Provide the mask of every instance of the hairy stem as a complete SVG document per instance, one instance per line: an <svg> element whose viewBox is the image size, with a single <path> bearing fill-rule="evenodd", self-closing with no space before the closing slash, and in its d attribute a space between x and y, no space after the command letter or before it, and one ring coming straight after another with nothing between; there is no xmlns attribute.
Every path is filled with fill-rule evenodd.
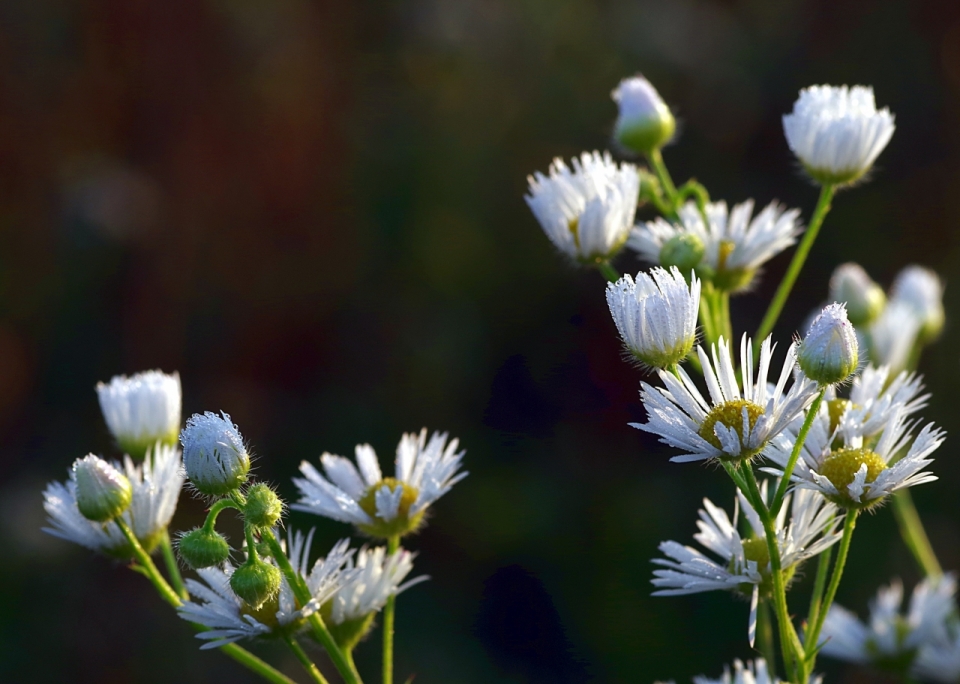
<svg viewBox="0 0 960 684"><path fill-rule="evenodd" d="M772 516L777 517L790 484L792 474L800 455L804 443L813 423L817 416L826 388L823 387L809 408L804 422L798 434L792 451L783 473L772 504L770 508Z"/></svg>
<svg viewBox="0 0 960 684"><path fill-rule="evenodd" d="M852 509L847 511L844 522L843 535L840 542L837 558L827 590L820 610L805 639L806 643L805 648L806 660L810 671L815 664L819 638L825 619L835 598L842 576L856 523L858 510Z"/></svg>
<svg viewBox="0 0 960 684"><path fill-rule="evenodd" d="M182 600L188 600L189 594L184 583L171 543L169 533L165 528L160 539L160 546L162 555L173 587Z"/></svg>
<svg viewBox="0 0 960 684"><path fill-rule="evenodd" d="M597 268L602 275L606 278L608 282L614 283L618 281L620 277L619 273L608 261L604 260L597 263Z"/></svg>
<svg viewBox="0 0 960 684"><path fill-rule="evenodd" d="M298 660L312 679L316 684L329 684L328 680L324 677L317 667L315 663L313 663L293 636L286 636L283 638Z"/></svg>
<svg viewBox="0 0 960 684"><path fill-rule="evenodd" d="M395 616L395 595L391 593L384 608L383 619L383 675L382 680L383 684L393 684L393 651ZM399 549L399 536L393 536L388 539L387 552L390 557Z"/></svg>

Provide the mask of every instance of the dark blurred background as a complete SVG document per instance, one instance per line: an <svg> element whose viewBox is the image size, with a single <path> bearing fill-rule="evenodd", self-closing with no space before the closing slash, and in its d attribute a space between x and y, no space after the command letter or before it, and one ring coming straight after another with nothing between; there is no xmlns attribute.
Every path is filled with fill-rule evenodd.
<svg viewBox="0 0 960 684"><path fill-rule="evenodd" d="M398 601L398 673L420 682L640 682L718 673L735 656L746 657L747 604L718 593L681 598L650 598L651 559L664 538L690 542L701 497L731 506L731 486L714 468L668 463L669 452L626 424L642 418L638 371L623 363L598 274L573 269L555 254L522 200L528 172L545 170L553 156L606 148L616 109L608 94L621 77L642 71L682 119L682 135L664 155L678 181L696 175L718 199L780 200L810 215L817 191L798 175L779 124L801 87L816 83L867 83L896 115L897 131L871 182L841 194L777 331L784 342L825 295L828 273L841 261L857 260L885 286L907 262L929 264L947 280L948 328L921 364L935 397L924 415L958 434L957 222L960 217L960 7L953 3L790 0L786 2L454 0L387 2L63 0L0 3L0 466L0 680L7 682L246 682L254 679L217 652L200 652L190 631L135 573L42 533L41 489L87 451L115 454L92 388L115 374L155 368L182 373L186 411L227 410L259 455L257 474L290 498L299 460L370 441L387 462L402 431L437 427L462 438L470 476L435 507L430 526L409 544L420 551L418 570L433 577ZM863 613L878 585L897 575L911 588L918 575L885 509L859 525L840 602ZM938 455L939 482L915 490L917 501L945 567L960 569L960 475L953 436ZM772 261L759 291L734 300L735 329L753 331L789 254ZM351 531L345 525L293 513L292 526L318 525L318 549ZM368 682L379 682L377 635L357 653ZM252 647L302 680L295 662L275 644ZM196 525L203 506L184 496L174 528ZM833 682L875 681L824 660ZM803 609L810 569L791 599ZM617 266L636 271L640 264L624 255Z"/></svg>

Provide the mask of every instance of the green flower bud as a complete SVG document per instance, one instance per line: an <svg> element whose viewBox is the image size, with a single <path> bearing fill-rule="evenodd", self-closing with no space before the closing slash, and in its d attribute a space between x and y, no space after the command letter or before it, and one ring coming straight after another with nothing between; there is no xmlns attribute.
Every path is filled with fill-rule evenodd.
<svg viewBox="0 0 960 684"><path fill-rule="evenodd" d="M214 530L200 527L182 535L177 546L180 558L192 569L199 569L219 565L228 559L230 552L230 547L224 536Z"/></svg>
<svg viewBox="0 0 960 684"><path fill-rule="evenodd" d="M850 322L857 327L868 325L878 317L886 304L886 296L880 286L872 280L862 267L854 263L845 263L835 269L830 281L830 299L836 302L845 303Z"/></svg>
<svg viewBox="0 0 960 684"><path fill-rule="evenodd" d="M279 521L283 511L283 502L269 486L263 483L258 483L249 488L246 494L247 503L244 509L244 517L247 523L257 528L271 528Z"/></svg>
<svg viewBox="0 0 960 684"><path fill-rule="evenodd" d="M641 154L648 155L664 146L673 136L676 130L676 122L671 112L654 87L644 77L638 76L622 80L612 95L619 108L619 114L614 129L614 138L625 149Z"/></svg>
<svg viewBox="0 0 960 684"><path fill-rule="evenodd" d="M853 327L847 318L844 305L835 303L827 306L813 322L809 330L799 346L797 359L801 369L807 377L824 386L842 382L848 378L856 371L859 362L857 338Z"/></svg>
<svg viewBox="0 0 960 684"><path fill-rule="evenodd" d="M245 563L235 570L230 579L230 586L234 593L256 610L267 601L276 596L279 591L281 582L281 573L279 569L265 562L255 555L250 555Z"/></svg>
<svg viewBox="0 0 960 684"><path fill-rule="evenodd" d="M91 454L74 462L73 475L76 486L76 501L81 514L91 521L105 523L118 517L129 507L132 500L132 487L128 478L111 465L99 457Z"/></svg>
<svg viewBox="0 0 960 684"><path fill-rule="evenodd" d="M661 248L659 258L661 266L668 269L672 266L676 266L685 277L689 279L690 272L699 265L705 253L705 247L701 239L693 233L679 233L665 242Z"/></svg>

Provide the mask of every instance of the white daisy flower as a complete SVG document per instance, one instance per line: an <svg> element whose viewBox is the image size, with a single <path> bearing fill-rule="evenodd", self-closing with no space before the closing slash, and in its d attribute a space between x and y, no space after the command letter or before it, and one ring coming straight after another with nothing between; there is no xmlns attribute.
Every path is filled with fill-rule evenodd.
<svg viewBox="0 0 960 684"><path fill-rule="evenodd" d="M905 303L910 306L921 323L920 337L926 343L937 337L943 328L945 317L942 300L943 294L943 285L936 273L929 269L915 265L904 268L899 274L891 287L891 300Z"/></svg>
<svg viewBox="0 0 960 684"><path fill-rule="evenodd" d="M456 438L448 442L448 433L434 433L428 442L426 427L421 432L404 434L397 448L394 477L383 477L375 451L368 444L358 445L355 450L357 466L344 457L325 453L321 457L324 475L311 464L303 460L300 469L305 478L293 478L302 496L292 508L356 525L361 531L375 537L387 538L404 535L417 529L422 523L427 508L466 476L466 472L458 473L465 451L456 451L460 443Z"/></svg>
<svg viewBox="0 0 960 684"><path fill-rule="evenodd" d="M812 178L820 184L849 184L862 177L869 169L892 137L894 130L894 118L887 108L877 111L872 88L863 86L841 87L821 85L802 89L791 114L783 115L783 125L788 145Z"/></svg>
<svg viewBox="0 0 960 684"><path fill-rule="evenodd" d="M224 496L237 489L247 480L250 467L250 456L236 425L232 423L229 415L223 412L218 416L210 411L203 414L195 414L189 418L180 436L183 447L183 465L190 483L202 494L213 496Z"/></svg>
<svg viewBox="0 0 960 684"><path fill-rule="evenodd" d="M710 277L717 288L735 292L748 288L758 268L768 260L794 243L802 230L798 221L800 213L798 209L786 210L774 201L751 219L754 207L753 199L734 206L729 213L725 202L707 204L706 211L710 226L705 226L696 204L688 201L679 210L680 226L660 218L632 229L627 245L650 263L661 263L662 249L674 238L684 235L694 235L702 242L705 252L698 270L704 278Z"/></svg>
<svg viewBox="0 0 960 684"><path fill-rule="evenodd" d="M680 379L665 371L658 372L666 388L656 388L642 382L641 398L648 414L648 422L632 426L659 436L661 442L680 449L684 452L670 459L676 463L718 458L731 460L751 458L763 450L770 441L801 415L817 394L817 385L799 372L787 391L796 364L795 345L790 345L776 386L768 387L768 372L773 354L770 337L763 342L755 382L751 340L745 334L741 341L741 367L744 388L741 392L728 346L723 338L712 348L712 362L701 346L698 353L711 401L705 400L691 378L682 368L677 368Z"/></svg>
<svg viewBox="0 0 960 684"><path fill-rule="evenodd" d="M879 503L888 495L900 489L936 480L936 476L922 470L933 461L928 457L944 441L945 433L928 423L915 438L911 431L917 423L907 421L909 409L899 403L890 412L875 444L861 433L863 423L844 419L835 429L829 417L821 413L813 423L802 448L791 479L798 487L814 489L844 508L868 508ZM779 467L764 470L780 476L793 449L793 435L785 435L765 451L764 455ZM910 448L902 459L891 462L908 444Z"/></svg>
<svg viewBox="0 0 960 684"><path fill-rule="evenodd" d="M654 267L649 273L638 273L635 281L629 274L607 285L606 296L608 306L627 351L645 366L666 369L679 363L689 354L695 342L700 295L700 281L692 275L689 287L677 267L668 270Z"/></svg>
<svg viewBox="0 0 960 684"><path fill-rule="evenodd" d="M954 684L960 680L960 632L954 627L953 633L941 642L927 643L920 647L913 665L912 672L914 676L945 684ZM954 603L953 608L957 608Z"/></svg>
<svg viewBox="0 0 960 684"><path fill-rule="evenodd" d="M197 600L186 601L178 610L179 616L190 622L206 626L209 630L196 634L197 638L206 641L200 648L209 649L247 638L289 635L303 628L306 619L353 577L354 571L346 569L354 551L349 548L349 540L342 540L336 544L326 557L318 559L310 569L308 560L313 534L312 529L305 538L300 532L291 532L288 545L291 564L305 580L312 598L308 605L298 608L293 592L283 576L278 595L255 609L238 597L230 587L230 578L236 569L229 561L220 568L213 567L196 570L204 582L191 579L186 580L188 591Z"/></svg>
<svg viewBox="0 0 960 684"><path fill-rule="evenodd" d="M926 406L930 394L921 394L924 388L922 377L916 373L901 371L890 381L891 369L886 366L876 367L868 364L853 381L848 400L835 400L839 403L832 409L835 413L841 410L844 422L853 425L853 432L867 438L873 437L880 433L889 421L895 411L901 411L905 417L914 414Z"/></svg>
<svg viewBox="0 0 960 684"><path fill-rule="evenodd" d="M877 365L886 365L897 371L905 369L909 362L914 346L923 327L923 322L912 305L902 299L890 300L879 316L866 330L866 338L871 360Z"/></svg>
<svg viewBox="0 0 960 684"><path fill-rule="evenodd" d="M739 491L732 521L724 510L704 498L704 508L699 511L698 533L693 538L720 559L719 563L695 548L670 541L661 543L659 548L669 559L654 559L654 563L662 567L654 572L655 596L683 595L720 589L737 592L750 598L751 602L748 636L752 645L756 630L756 611L759 598L771 596L772 582L770 559L765 535L760 517ZM839 540L837 507L814 492L800 490L787 495L775 522L775 527L785 581L790 581L800 563L818 554ZM743 538L737 530L738 516L741 508L749 525L749 534ZM761 493L767 501L767 481L762 483Z"/></svg>
<svg viewBox="0 0 960 684"><path fill-rule="evenodd" d="M778 678L768 670L765 660L759 657L754 661L748 661L745 666L741 660L733 660L733 673L725 666L723 675L717 679L700 676L693 678L694 684L790 684ZM809 684L821 684L822 677L814 677L809 680Z"/></svg>
<svg viewBox="0 0 960 684"><path fill-rule="evenodd" d="M180 451L170 446L160 445L140 464L125 456L122 471L132 484L132 497L130 507L121 515L148 553L155 549L174 514L184 479L180 465ZM43 529L50 534L113 557L126 559L132 557L132 550L123 534L114 521L104 525L87 520L80 512L77 503L77 490L74 472L70 471L70 478L65 482L51 482L44 491L44 504L50 526ZM114 464L120 470L120 464Z"/></svg>
<svg viewBox="0 0 960 684"><path fill-rule="evenodd" d="M181 385L178 373L168 374L155 370L136 374L130 377L114 376L109 384L98 383L96 387L102 412L108 427L121 449L134 458L142 459L147 450L159 441L172 446L176 445L181 422Z"/></svg>
<svg viewBox="0 0 960 684"><path fill-rule="evenodd" d="M831 607L824 622L820 638L823 643L821 654L852 662L872 665L878 669L891 671L903 675L908 673L919 649L926 645L946 643L948 638L947 620L955 616L956 577L949 574L937 579L927 578L915 587L906 616L900 613L903 597L903 587L899 581L894 581L890 586L881 588L871 605L869 625L862 623L854 613L836 604Z"/></svg>
<svg viewBox="0 0 960 684"><path fill-rule="evenodd" d="M427 580L428 576L421 576L405 583L402 582L412 570L414 554L402 549L391 555L387 555L385 546L371 549L363 548L357 553L356 563L348 562L347 569L354 571L351 577L322 607L324 620L339 645L350 651L356 644L372 627L375 614L385 606L389 597L397 595L414 585Z"/></svg>
<svg viewBox="0 0 960 684"><path fill-rule="evenodd" d="M611 94L612 99L618 104L619 112L614 128L614 140L626 150L640 154L649 154L661 148L670 141L676 129L676 122L669 108L649 81L640 75L624 79Z"/></svg>
<svg viewBox="0 0 960 684"><path fill-rule="evenodd" d="M633 223L639 196L640 180L635 165L624 163L618 166L608 153L601 153L582 153L581 158L572 160L573 171L559 157L551 164L548 177L537 172L528 178L529 192L525 199L547 236L560 251L572 258L584 263L594 263L607 260L620 250L627 238Z"/></svg>
<svg viewBox="0 0 960 684"><path fill-rule="evenodd" d="M834 271L830 279L829 294L830 300L846 304L846 308L851 322L856 326L866 326L878 317L886 303L886 296L882 288L875 282L871 278L861 266L853 262L840 265Z"/></svg>

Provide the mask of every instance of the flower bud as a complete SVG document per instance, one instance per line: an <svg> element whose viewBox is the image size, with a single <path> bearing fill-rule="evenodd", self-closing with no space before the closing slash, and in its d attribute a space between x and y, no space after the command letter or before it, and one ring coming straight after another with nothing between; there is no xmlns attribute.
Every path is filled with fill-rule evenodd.
<svg viewBox="0 0 960 684"><path fill-rule="evenodd" d="M99 457L91 454L74 462L73 474L76 485L76 497L78 509L83 516L91 521L105 523L118 517L129 507L132 500L132 487L128 478L111 465Z"/></svg>
<svg viewBox="0 0 960 684"><path fill-rule="evenodd" d="M836 268L830 280L829 296L832 301L845 303L849 320L855 326L859 327L868 325L878 317L886 304L886 296L880 286L872 280L863 268L855 263L845 263Z"/></svg>
<svg viewBox="0 0 960 684"><path fill-rule="evenodd" d="M674 135L676 128L675 119L655 88L642 75L622 80L611 96L619 107L619 114L614 129L614 138L625 149L641 154L648 155L664 146Z"/></svg>
<svg viewBox="0 0 960 684"><path fill-rule="evenodd" d="M234 593L251 606L256 609L275 596L279 592L281 581L281 574L278 568L265 562L255 555L250 555L246 562L234 571L230 578L230 586Z"/></svg>
<svg viewBox="0 0 960 684"><path fill-rule="evenodd" d="M181 535L178 545L178 551L181 559L192 569L199 569L220 565L230 557L230 547L224 536L214 530L201 527Z"/></svg>
<svg viewBox="0 0 960 684"><path fill-rule="evenodd" d="M183 462L188 479L200 493L212 496L224 496L237 489L246 481L250 467L250 459L239 431L225 412L219 416L210 412L194 414L188 421L180 436L183 449Z"/></svg>
<svg viewBox="0 0 960 684"><path fill-rule="evenodd" d="M283 502L269 486L263 483L258 483L249 488L246 494L247 503L244 509L244 518L247 523L258 528L271 528L279 521L283 511Z"/></svg>
<svg viewBox="0 0 960 684"><path fill-rule="evenodd" d="M158 441L169 446L175 446L180 427L181 411L181 386L178 374L165 374L159 371L148 371L128 377L115 375L109 384L99 383L96 387L101 408L107 426L122 450L133 458L142 459L149 448L153 447Z"/></svg>
<svg viewBox="0 0 960 684"><path fill-rule="evenodd" d="M699 265L705 253L705 247L702 241L696 234L685 232L673 236L664 243L660 251L659 260L662 267L668 269L675 265L685 277L689 276L690 272Z"/></svg>
<svg viewBox="0 0 960 684"><path fill-rule="evenodd" d="M813 322L799 346L797 358L800 367L806 376L824 386L842 382L855 372L859 364L858 349L858 342L854 328L849 321L843 304L834 303L827 306Z"/></svg>
<svg viewBox="0 0 960 684"><path fill-rule="evenodd" d="M909 304L922 325L917 337L921 343L927 343L935 339L943 329L945 315L942 303L943 286L937 274L931 270L917 265L913 265L905 268L899 273L892 287L891 298Z"/></svg>

